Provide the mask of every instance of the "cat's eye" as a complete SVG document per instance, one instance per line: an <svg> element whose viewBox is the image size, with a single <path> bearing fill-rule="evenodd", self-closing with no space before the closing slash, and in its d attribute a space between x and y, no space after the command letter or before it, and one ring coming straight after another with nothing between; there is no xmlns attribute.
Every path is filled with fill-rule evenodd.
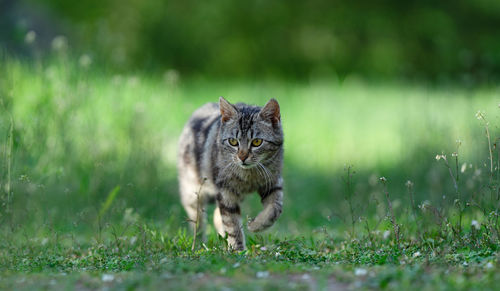
<svg viewBox="0 0 500 291"><path fill-rule="evenodd" d="M255 139L253 139L252 142L252 146L257 147L261 145L263 141L263 140L259 138Z"/></svg>
<svg viewBox="0 0 500 291"><path fill-rule="evenodd" d="M236 146L238 145L238 141L234 138L229 138L228 141L231 146Z"/></svg>

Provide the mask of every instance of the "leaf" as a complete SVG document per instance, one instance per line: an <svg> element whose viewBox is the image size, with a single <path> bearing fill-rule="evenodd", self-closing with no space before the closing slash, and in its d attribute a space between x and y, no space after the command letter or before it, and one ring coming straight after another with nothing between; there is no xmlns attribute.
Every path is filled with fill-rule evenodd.
<svg viewBox="0 0 500 291"><path fill-rule="evenodd" d="M111 205L114 200L120 189L120 186L118 185L109 193L99 212L99 217L102 217L107 211Z"/></svg>

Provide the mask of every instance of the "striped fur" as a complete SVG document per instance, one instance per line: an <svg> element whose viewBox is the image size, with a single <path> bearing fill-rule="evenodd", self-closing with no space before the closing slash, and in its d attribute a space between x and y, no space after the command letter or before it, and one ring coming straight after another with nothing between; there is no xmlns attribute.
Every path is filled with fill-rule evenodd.
<svg viewBox="0 0 500 291"><path fill-rule="evenodd" d="M214 103L207 104L195 111L185 126L180 138L178 165L181 200L192 224L198 221L203 234L206 215L203 209L207 203L213 201L217 203L214 215L214 224L219 234L227 237L229 248L236 250L246 249L239 205L247 194L257 192L261 198L263 209L256 218L249 221L247 228L254 232L261 231L273 225L282 212L283 182L281 176L283 156L283 135L278 101L271 99L263 108L241 104L232 105L221 97L218 104ZM255 139L262 139L262 143L256 146L251 142ZM230 144L236 140L238 145Z"/></svg>

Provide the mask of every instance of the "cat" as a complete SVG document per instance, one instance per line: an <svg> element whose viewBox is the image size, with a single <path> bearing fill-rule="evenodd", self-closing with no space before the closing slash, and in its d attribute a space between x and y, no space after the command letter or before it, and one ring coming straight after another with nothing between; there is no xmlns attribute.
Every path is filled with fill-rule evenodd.
<svg viewBox="0 0 500 291"><path fill-rule="evenodd" d="M283 201L283 180L281 175L283 160L283 135L279 103L274 99L270 99L264 107L252 106L241 103L233 105L220 96L219 104L213 103L206 104L195 111L183 129L179 142L178 161L178 172L181 201L187 213L192 227L198 222L198 228L203 234L206 214L203 210L207 202L217 203L213 217L215 227L220 236L227 237L228 247L233 250L242 250L246 248L239 203L243 201L246 194L256 192L260 195L263 209L254 219L250 219L247 225L248 230L255 232L263 231L272 225L282 213Z"/></svg>

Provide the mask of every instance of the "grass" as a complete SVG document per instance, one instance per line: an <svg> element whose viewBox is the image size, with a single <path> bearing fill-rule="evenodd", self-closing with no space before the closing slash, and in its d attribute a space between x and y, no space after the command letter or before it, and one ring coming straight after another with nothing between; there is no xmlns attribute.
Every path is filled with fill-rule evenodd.
<svg viewBox="0 0 500 291"><path fill-rule="evenodd" d="M153 289L165 286L178 289L276 289L380 288L399 289L494 289L498 278L498 246L500 229L498 225L499 186L497 88L440 88L403 84L370 84L347 78L344 82L321 80L299 83L280 81L213 80L173 78L172 71L164 77L145 74L115 75L97 68L79 67L67 55L46 61L26 62L6 57L0 63L0 179L2 203L0 214L0 289L80 288ZM283 215L272 229L261 235L249 234L247 238L248 252L228 253L224 242L210 226L207 242L193 244L184 213L178 200L175 164L177 138L190 113L204 103L216 101L221 94L231 101L263 104L273 96L280 102L285 133L285 202ZM243 214L253 216L260 210L259 197L248 197L242 209Z"/></svg>
<svg viewBox="0 0 500 291"><path fill-rule="evenodd" d="M110 287L122 289L132 287L153 288L160 286L173 288L188 289L193 287L204 288L264 289L273 288L309 289L352 286L356 287L402 289L466 289L473 288L494 289L499 276L496 265L497 255L494 250L482 247L476 248L459 248L444 241L430 241L405 244L401 251L381 236L377 238L377 246L368 246L359 240L343 241L325 237L284 239L270 236L253 237L246 252L238 253L227 253L222 242L212 236L206 244L193 253L190 249L191 236L181 233L167 238L159 231L144 227L139 230L132 230L115 240L111 238L104 243L93 243L89 245L81 245L69 238L49 239L20 239L2 246L0 287L7 289L72 286L87 289Z"/></svg>

